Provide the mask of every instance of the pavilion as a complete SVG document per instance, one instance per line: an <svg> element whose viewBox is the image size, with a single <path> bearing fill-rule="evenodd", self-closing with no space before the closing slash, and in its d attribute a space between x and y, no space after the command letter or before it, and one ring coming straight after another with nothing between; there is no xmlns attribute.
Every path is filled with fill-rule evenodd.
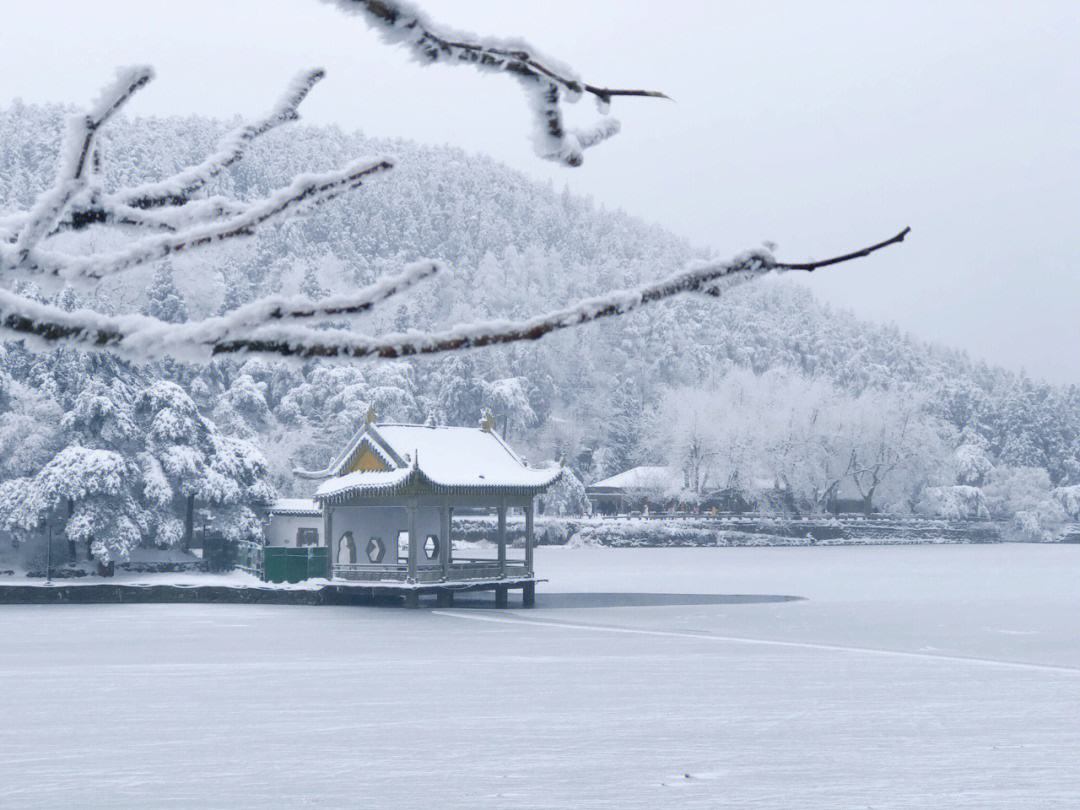
<svg viewBox="0 0 1080 810"><path fill-rule="evenodd" d="M535 603L534 540L534 499L558 479L563 471L557 467L537 469L529 467L495 431L494 419L487 413L478 428L376 422L374 412L370 410L365 424L328 468L318 472L296 471L300 476L320 481L306 514L310 519L317 508L322 520L322 543L310 529L296 529L297 544L302 536L329 547L331 581L336 583L371 587L373 596L404 592L407 605L416 606L422 593L436 593L440 605L452 604L454 592L469 590L494 590L497 605L506 606L509 589L521 589L525 606ZM488 510L497 513L497 558L458 557L453 550L452 525L455 509ZM524 559L507 559L507 512L519 508L525 515Z"/></svg>

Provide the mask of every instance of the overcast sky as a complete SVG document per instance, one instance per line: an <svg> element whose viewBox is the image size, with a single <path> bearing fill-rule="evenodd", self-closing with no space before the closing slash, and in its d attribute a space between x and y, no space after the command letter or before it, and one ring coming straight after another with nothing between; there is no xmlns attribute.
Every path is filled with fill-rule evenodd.
<svg viewBox="0 0 1080 810"><path fill-rule="evenodd" d="M155 64L160 78L129 107L133 114L201 113L219 116L262 113L298 68L322 64L330 75L304 107L306 120L482 151L530 174L669 227L699 244L727 254L771 240L783 259L822 257L880 240L911 224L911 241L874 258L822 272L807 281L821 298L998 363L1057 381L1080 382L1080 31L1080 2L918 2L666 0L547 0L537 4L495 0L427 0L422 4L437 21L493 35L522 36L598 85L661 88L677 101L617 100L613 112L625 125L620 137L587 153L585 166L571 170L542 162L532 153L526 104L514 82L460 68L422 68L378 40L362 23L314 0L37 0L7 9L0 55L0 100L86 102L119 64ZM592 105L582 101L579 114L593 115Z"/></svg>

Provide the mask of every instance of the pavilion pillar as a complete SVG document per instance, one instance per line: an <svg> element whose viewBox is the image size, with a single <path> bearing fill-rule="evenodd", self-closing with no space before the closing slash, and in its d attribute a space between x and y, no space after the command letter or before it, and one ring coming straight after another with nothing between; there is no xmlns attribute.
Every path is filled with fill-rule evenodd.
<svg viewBox="0 0 1080 810"><path fill-rule="evenodd" d="M442 567L442 577L445 581L450 578L451 548L450 525L450 508L448 499L445 499L440 509L440 524L441 543L440 552Z"/></svg>
<svg viewBox="0 0 1080 810"><path fill-rule="evenodd" d="M534 572L534 501L531 497L524 508L525 514L525 565L527 575L532 576Z"/></svg>
<svg viewBox="0 0 1080 810"><path fill-rule="evenodd" d="M453 561L452 530L452 522L454 510L453 506L448 506L447 513L447 534L446 555L448 563L452 565Z"/></svg>
<svg viewBox="0 0 1080 810"><path fill-rule="evenodd" d="M328 569L327 574L328 579L333 579L333 573L334 567L337 561L336 550L334 547L332 533L333 529L332 522L332 505L328 502L323 502L323 513L324 525L323 529L324 537L324 541L327 548Z"/></svg>
<svg viewBox="0 0 1080 810"><path fill-rule="evenodd" d="M498 511L498 532L497 536L498 552L498 569L500 578L506 577L506 565L507 561L506 548L506 536L507 508L505 500L499 502Z"/></svg>
<svg viewBox="0 0 1080 810"><path fill-rule="evenodd" d="M418 508L416 503L412 503L406 508L408 519L408 545L407 568L407 581L413 583L417 581L419 543L417 533L417 516Z"/></svg>

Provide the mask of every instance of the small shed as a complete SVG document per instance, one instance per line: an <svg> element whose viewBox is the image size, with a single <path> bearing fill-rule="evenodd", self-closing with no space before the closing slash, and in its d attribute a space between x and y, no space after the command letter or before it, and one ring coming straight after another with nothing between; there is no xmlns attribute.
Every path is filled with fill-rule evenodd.
<svg viewBox="0 0 1080 810"><path fill-rule="evenodd" d="M318 482L312 501L322 520L321 543L329 547L331 579L336 582L406 589L408 603L415 604L421 592L435 592L443 605L451 602L455 590L495 590L497 603L505 604L508 589L521 588L525 605L533 603L536 581L533 560L534 530L534 500L562 475L560 467L534 468L527 465L494 430L494 420L487 415L478 428L376 422L371 412L366 423L327 469L315 472L297 471L298 475ZM457 555L453 547L453 518L456 508L494 512L497 556L490 558ZM509 559L506 526L509 511L521 510L526 527L522 557ZM280 520L281 536L289 540L310 529L313 512L298 510L293 515L281 511L270 521Z"/></svg>
<svg viewBox="0 0 1080 810"><path fill-rule="evenodd" d="M285 498L274 501L266 510L265 546L272 547L302 548L326 545L322 541L323 520L321 506L312 499Z"/></svg>

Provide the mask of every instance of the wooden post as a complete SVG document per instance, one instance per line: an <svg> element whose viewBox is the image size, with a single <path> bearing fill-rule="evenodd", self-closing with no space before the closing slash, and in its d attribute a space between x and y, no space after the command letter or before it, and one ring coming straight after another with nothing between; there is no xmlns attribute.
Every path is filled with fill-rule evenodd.
<svg viewBox="0 0 1080 810"><path fill-rule="evenodd" d="M531 577L534 572L534 554L533 550L534 542L534 503L531 497L525 507L525 561L526 573Z"/></svg>
<svg viewBox="0 0 1080 810"><path fill-rule="evenodd" d="M498 561L499 577L502 578L506 576L506 535L507 507L504 500L499 502L498 511L498 533L497 537L498 547Z"/></svg>
<svg viewBox="0 0 1080 810"><path fill-rule="evenodd" d="M446 589L442 589L437 592L437 607L449 607L453 606L454 600L454 596L453 592Z"/></svg>
<svg viewBox="0 0 1080 810"><path fill-rule="evenodd" d="M448 500L445 500L440 510L440 531L441 537L440 552L442 567L442 576L444 580L450 579L450 560L451 550L450 527L450 509Z"/></svg>
<svg viewBox="0 0 1080 810"><path fill-rule="evenodd" d="M522 592L522 605L526 608L531 608L535 607L535 582L530 582L523 585Z"/></svg>
<svg viewBox="0 0 1080 810"><path fill-rule="evenodd" d="M419 544L417 534L417 507L414 502L407 507L408 523L408 546L407 569L407 581L415 584L417 577Z"/></svg>
<svg viewBox="0 0 1080 810"><path fill-rule="evenodd" d="M495 604L496 608L508 608L508 587L504 586L500 586L495 588Z"/></svg>

